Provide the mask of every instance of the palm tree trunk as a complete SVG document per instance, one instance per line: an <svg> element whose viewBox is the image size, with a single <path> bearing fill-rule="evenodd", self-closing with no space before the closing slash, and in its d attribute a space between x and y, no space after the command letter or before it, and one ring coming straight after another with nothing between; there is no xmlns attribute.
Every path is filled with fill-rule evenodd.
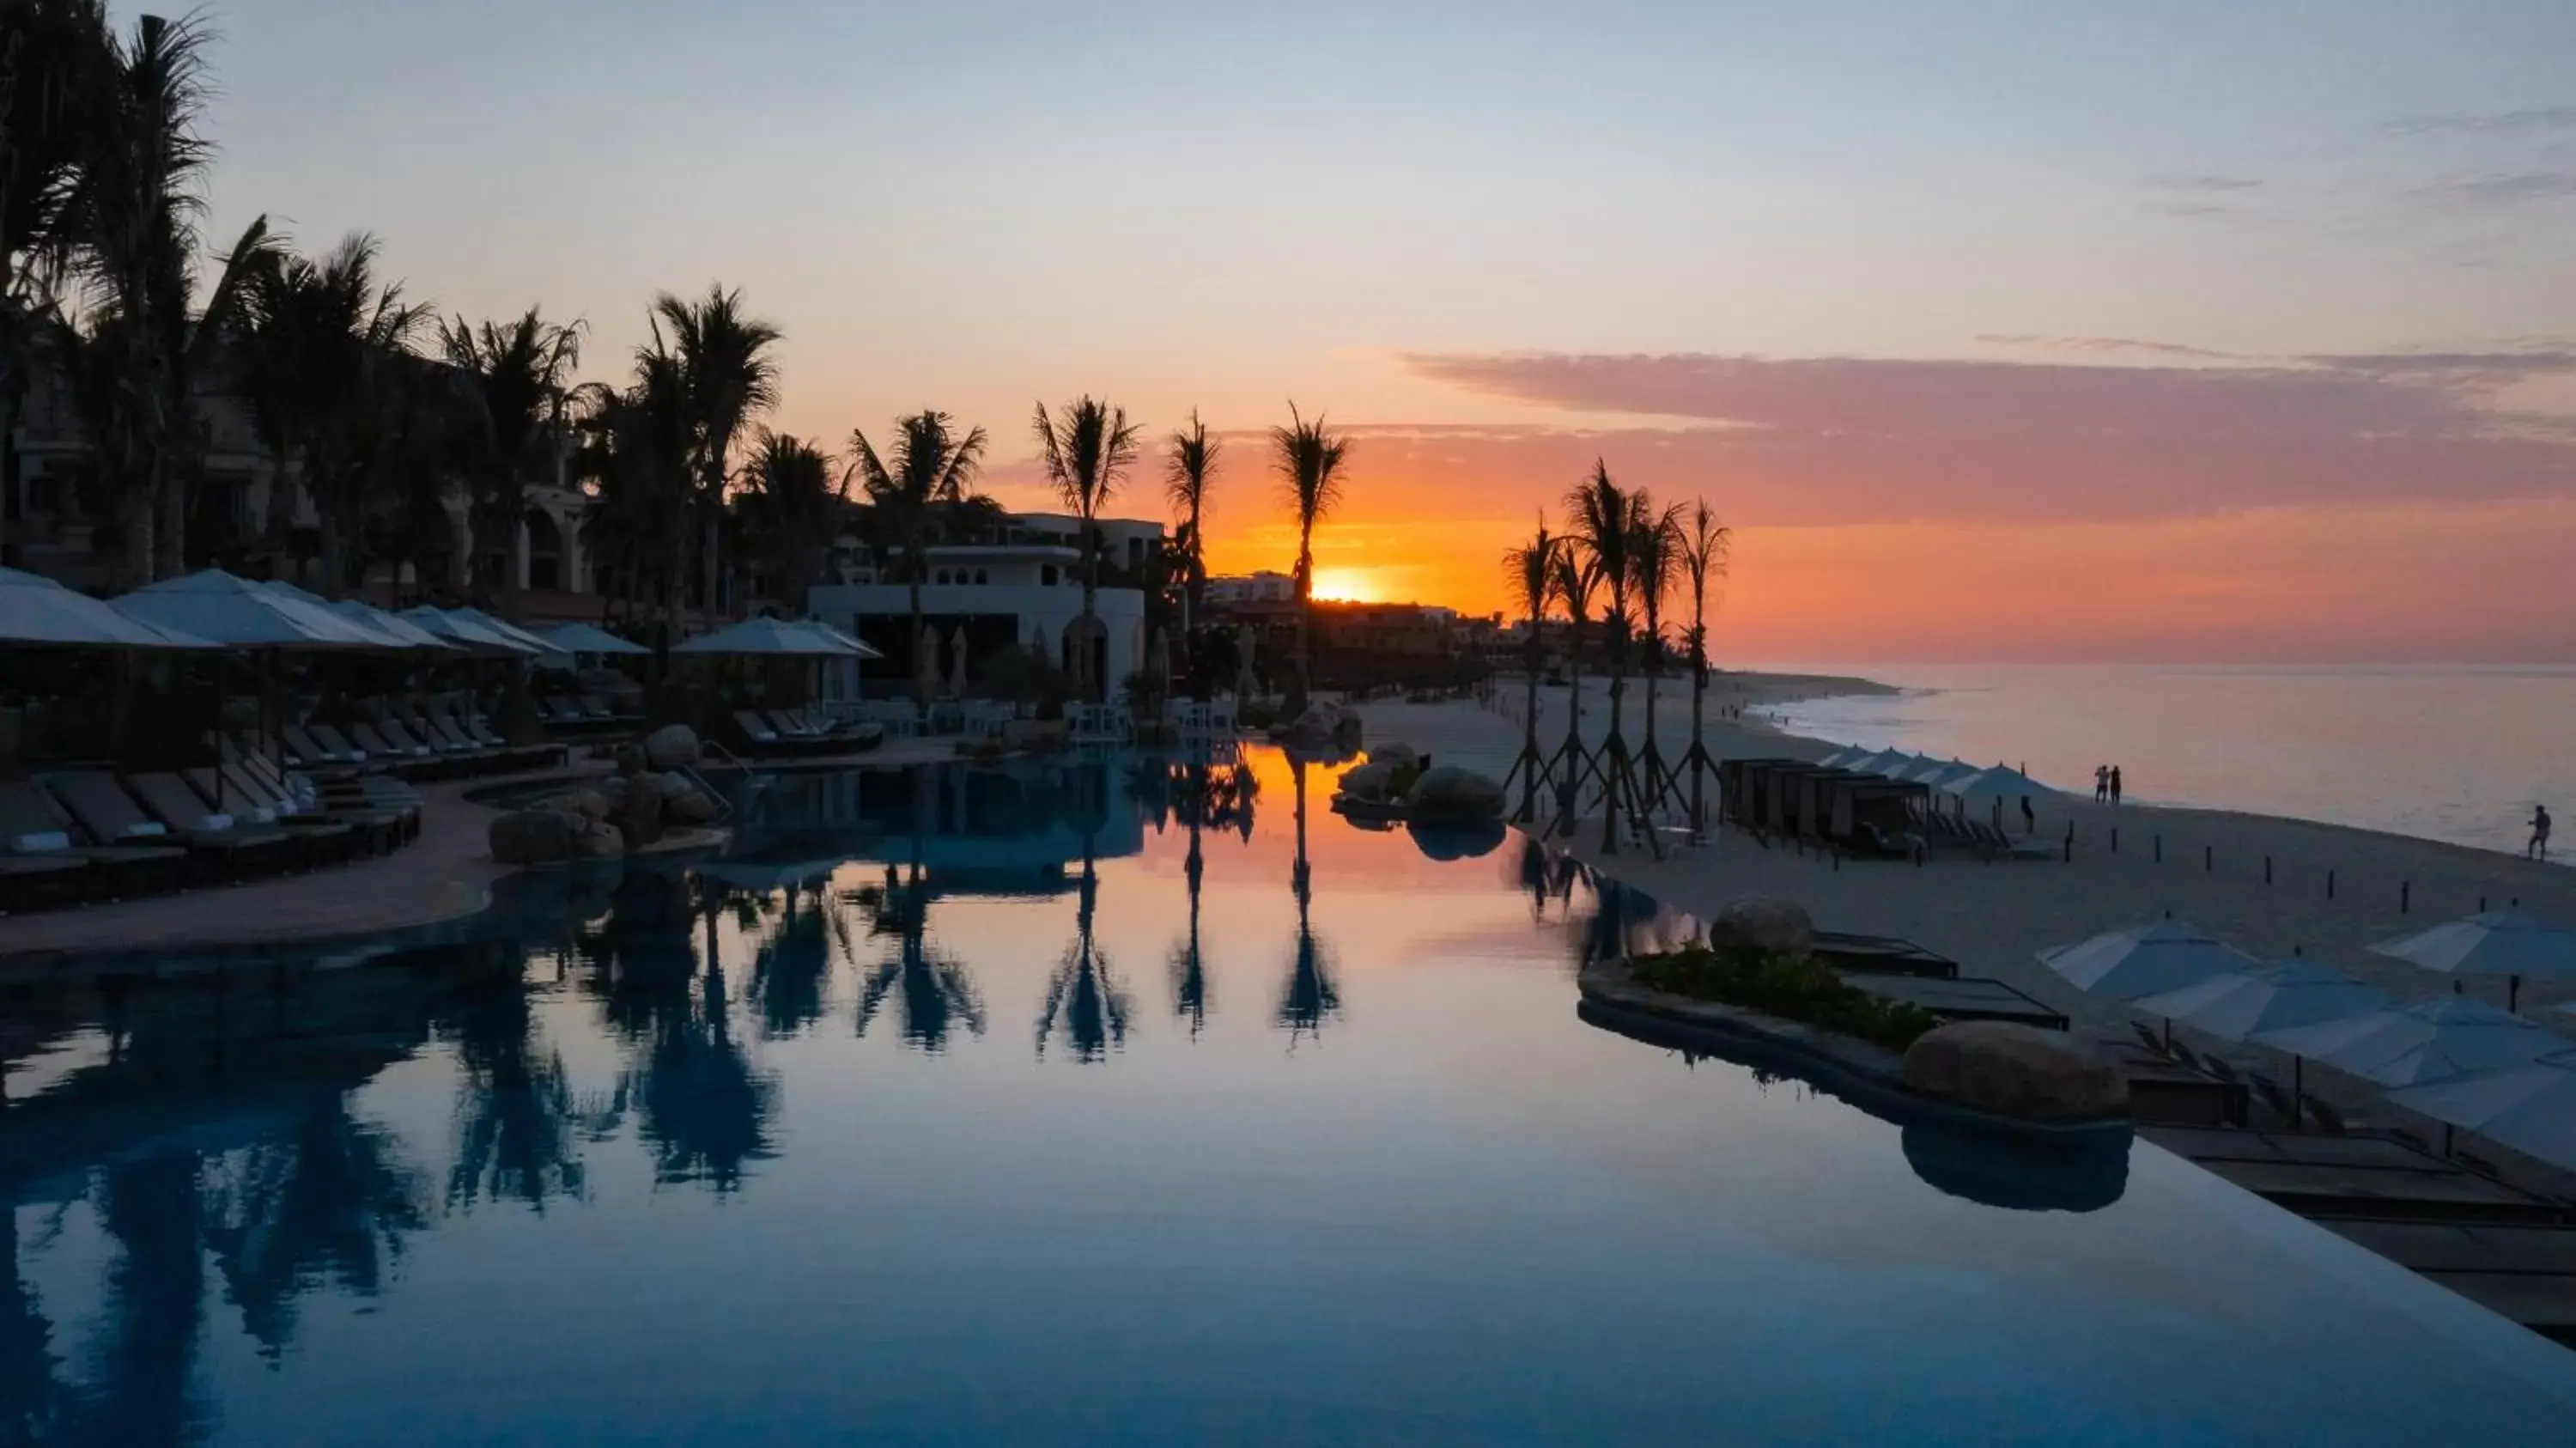
<svg viewBox="0 0 2576 1448"><path fill-rule="evenodd" d="M922 598L922 571L918 562L920 549L917 543L908 550L910 621L911 628L906 653L912 663L913 685L917 704L926 713L932 702L923 658L920 653L926 623Z"/></svg>
<svg viewBox="0 0 2576 1448"><path fill-rule="evenodd" d="M1532 620L1532 635L1526 679L1525 735L1522 762L1524 788L1519 818L1525 822L1534 819L1535 785L1539 771L1537 710L1539 699L1539 676L1542 655L1540 621L1534 616Z"/></svg>
<svg viewBox="0 0 2576 1448"><path fill-rule="evenodd" d="M1085 566L1082 613L1084 618L1082 675L1087 689L1087 703L1106 702L1107 692L1105 674L1105 627L1096 616L1097 574L1099 549L1095 526L1088 517L1084 520Z"/></svg>
<svg viewBox="0 0 2576 1448"><path fill-rule="evenodd" d="M1692 750L1697 751L1703 747L1704 730L1703 719L1706 673L1703 658L1704 644L1694 648L1692 704ZM1702 771L1694 753L1692 757L1692 797L1691 810L1694 832L1704 829L1705 823Z"/></svg>
<svg viewBox="0 0 2576 1448"><path fill-rule="evenodd" d="M1579 789L1581 756L1579 731L1581 674L1580 653L1580 624L1578 620L1569 626L1569 674L1568 715L1563 752L1567 768L1559 784L1558 815L1562 825L1560 833L1570 835Z"/></svg>
<svg viewBox="0 0 2576 1448"><path fill-rule="evenodd" d="M173 466L166 453L156 448L154 456L154 491L159 520L155 539L154 562L156 578L176 578L185 572L185 531L188 491L183 470Z"/></svg>
<svg viewBox="0 0 2576 1448"><path fill-rule="evenodd" d="M19 564L20 545L14 541L12 525L21 523L23 513L22 458L16 442L16 433L23 408L23 398L18 369L12 367L6 382L0 382L0 567L13 567Z"/></svg>

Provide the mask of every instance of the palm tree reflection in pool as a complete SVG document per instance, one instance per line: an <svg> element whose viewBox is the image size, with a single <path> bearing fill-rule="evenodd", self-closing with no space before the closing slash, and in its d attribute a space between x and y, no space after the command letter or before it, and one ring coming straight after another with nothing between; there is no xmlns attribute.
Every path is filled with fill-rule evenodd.
<svg viewBox="0 0 2576 1448"><path fill-rule="evenodd" d="M1051 1037L1061 1036L1076 1062L1097 1063L1123 1047L1129 1024L1131 1001L1093 937L1099 888L1092 832L1084 831L1082 869L1078 893L1077 935L1052 974L1036 1031L1036 1053L1043 1060Z"/></svg>
<svg viewBox="0 0 2576 1448"><path fill-rule="evenodd" d="M857 1033L863 1037L890 995L900 995L903 1039L913 1047L935 1055L947 1047L954 1024L962 1023L973 1036L982 1037L987 1027L986 1009L963 962L935 950L927 939L927 913L931 897L917 861L910 866L908 880L899 882L894 866L888 865L882 887L849 892L843 899L868 913L870 936L894 936L894 953L871 968L863 983L857 1018ZM845 958L851 953L849 943L836 918L835 931Z"/></svg>
<svg viewBox="0 0 2576 1448"><path fill-rule="evenodd" d="M1292 1048L1301 1037L1320 1037L1323 1023L1341 1009L1338 991L1331 978L1329 952L1313 930L1311 920L1311 874L1307 848L1307 761L1292 750L1288 757L1296 792L1294 815L1296 850L1291 882L1298 909L1298 927L1291 972L1276 1015L1277 1024L1288 1031Z"/></svg>
<svg viewBox="0 0 2576 1448"><path fill-rule="evenodd" d="M534 996L521 977L522 955L510 946L483 963L488 975L483 987L468 992L440 1029L454 1041L458 1067L457 1147L445 1194L450 1208L470 1208L480 1202L515 1201L541 1211L552 1196L583 1197L585 1180L577 1129L584 1114L572 1095L562 1054L546 1042L533 1008Z"/></svg>
<svg viewBox="0 0 2576 1448"><path fill-rule="evenodd" d="M790 882L782 893L782 904L760 895L752 902L756 912L755 925L765 923L772 913L777 915L755 952L749 993L759 1005L764 1039L791 1038L823 1018L834 940L845 933L831 897L819 886Z"/></svg>

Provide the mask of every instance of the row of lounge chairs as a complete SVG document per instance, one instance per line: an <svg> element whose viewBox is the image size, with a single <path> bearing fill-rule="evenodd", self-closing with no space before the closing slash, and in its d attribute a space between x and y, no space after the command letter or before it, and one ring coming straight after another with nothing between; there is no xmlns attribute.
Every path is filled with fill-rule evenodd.
<svg viewBox="0 0 2576 1448"><path fill-rule="evenodd" d="M378 702L370 720L354 720L343 727L318 722L287 726L280 732L288 763L298 769L317 772L384 770L409 778L445 778L543 768L562 762L562 744L511 745L480 716L435 700L424 708L400 702Z"/></svg>
<svg viewBox="0 0 2576 1448"><path fill-rule="evenodd" d="M419 833L420 798L401 784L352 785L325 796L302 793L265 757L232 751L220 765L119 777L100 770L74 771L0 785L0 911L130 897L321 867L390 850Z"/></svg>
<svg viewBox="0 0 2576 1448"><path fill-rule="evenodd" d="M593 692L576 696L567 694L539 696L533 702L540 722L553 733L575 736L599 735L630 730L642 724L642 715L617 711L604 696Z"/></svg>
<svg viewBox="0 0 2576 1448"><path fill-rule="evenodd" d="M755 757L846 754L873 749L883 742L884 726L871 720L836 722L821 718L808 709L775 709L765 710L737 709L731 714L744 754Z"/></svg>

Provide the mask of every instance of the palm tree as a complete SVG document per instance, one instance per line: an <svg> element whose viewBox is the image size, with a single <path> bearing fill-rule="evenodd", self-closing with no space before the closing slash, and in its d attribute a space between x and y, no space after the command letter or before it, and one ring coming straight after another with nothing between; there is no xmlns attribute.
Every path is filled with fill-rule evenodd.
<svg viewBox="0 0 2576 1448"><path fill-rule="evenodd" d="M832 456L794 435L763 430L752 458L744 470L747 487L740 503L749 536L764 557L772 584L795 614L804 615L811 587L821 579L824 558L839 528L852 476L845 470L835 475Z"/></svg>
<svg viewBox="0 0 2576 1448"><path fill-rule="evenodd" d="M1033 424L1047 476L1063 503L1079 519L1084 557L1082 627L1083 637L1074 672L1076 685L1095 703L1105 697L1107 681L1101 677L1099 644L1106 632L1095 611L1100 543L1097 527L1098 514L1134 461L1139 428L1128 421L1123 409L1084 395L1052 417L1043 402L1037 405Z"/></svg>
<svg viewBox="0 0 2576 1448"><path fill-rule="evenodd" d="M1567 608L1569 625L1568 712L1565 741L1559 753L1566 769L1559 783L1558 832L1569 834L1582 778L1580 732L1583 630L1588 622L1591 603L1602 579L1596 563L1578 555L1568 540L1560 539L1555 560L1555 596Z"/></svg>
<svg viewBox="0 0 2576 1448"><path fill-rule="evenodd" d="M666 325L685 380L695 432L698 499L703 520L703 605L712 614L718 609L721 595L720 527L724 492L731 473L730 454L737 436L750 421L774 408L779 400L779 367L774 351L784 334L776 325L744 315L740 292L711 283L705 296L693 303L664 292L653 303L657 329Z"/></svg>
<svg viewBox="0 0 2576 1448"><path fill-rule="evenodd" d="M679 362L658 336L637 349L631 383L622 390L595 383L575 391L578 414L576 467L594 498L585 532L594 558L615 559L615 576L633 609L657 593L663 610L665 639L677 632L686 568L686 502L690 489L691 425Z"/></svg>
<svg viewBox="0 0 2576 1448"><path fill-rule="evenodd" d="M1694 503L1679 544L1692 600L1693 622L1686 636L1692 670L1692 816L1695 829L1704 827L1702 767L1704 763L1703 712L1708 670L1707 600L1711 579L1724 579L1732 530L1719 524L1703 498Z"/></svg>
<svg viewBox="0 0 2576 1448"><path fill-rule="evenodd" d="M1289 977L1274 1019L1289 1035L1291 1050L1302 1036L1319 1036L1325 1020L1339 1011L1338 989L1332 978L1329 953L1313 928L1311 917L1311 869L1307 852L1307 760L1292 746L1288 753L1296 794L1294 815L1296 852L1292 869L1292 889L1297 905L1298 924Z"/></svg>
<svg viewBox="0 0 2576 1448"><path fill-rule="evenodd" d="M926 572L926 553L940 508L965 502L987 441L980 426L959 437L952 434L949 414L929 409L900 419L890 467L861 430L852 431L850 468L900 546L909 585L910 622L906 651L916 649L925 626L921 589ZM925 672L916 658L911 672L923 706L930 702Z"/></svg>
<svg viewBox="0 0 2576 1448"><path fill-rule="evenodd" d="M1098 887L1093 833L1084 831L1082 873L1078 890L1077 935L1050 977L1036 1031L1036 1053L1042 1060L1050 1037L1063 1035L1076 1063L1099 1063L1123 1046L1131 1015L1131 999L1095 939Z"/></svg>
<svg viewBox="0 0 2576 1448"><path fill-rule="evenodd" d="M470 326L461 316L440 325L440 341L447 360L464 381L478 417L476 466L469 471L470 528L475 540L469 565L469 585L478 602L488 602L492 593L485 566L495 543L509 560L501 585L505 616L516 617L519 604L518 532L526 511L525 486L530 473L557 457L564 438L571 372L578 364L583 322L549 323L533 305L516 319Z"/></svg>
<svg viewBox="0 0 2576 1448"><path fill-rule="evenodd" d="M0 564L15 562L6 528L19 511L21 462L15 434L35 359L72 253L75 191L111 52L101 0L18 0L0 11Z"/></svg>
<svg viewBox="0 0 2576 1448"><path fill-rule="evenodd" d="M1644 801L1650 807L1660 796L1660 778L1665 772L1657 742L1656 696L1664 650L1663 607L1680 566L1682 506L1675 504L1657 513L1647 508L1641 489L1637 532L1630 542L1631 585L1643 627L1645 692Z"/></svg>
<svg viewBox="0 0 2576 1448"><path fill-rule="evenodd" d="M1187 559L1187 577L1182 625L1185 637L1202 605L1206 580L1203 519L1210 487L1222 445L1211 439L1194 408L1188 426L1171 434L1167 440L1166 496L1180 517L1180 545Z"/></svg>
<svg viewBox="0 0 2576 1448"><path fill-rule="evenodd" d="M1506 582L1514 607L1524 614L1530 631L1527 666L1524 746L1518 768L1523 776L1523 796L1519 819L1525 822L1533 818L1536 782L1540 771L1538 751L1538 688L1543 656L1543 621L1558 593L1558 563L1563 541L1549 533L1543 515L1532 541L1509 550L1504 555Z"/></svg>
<svg viewBox="0 0 2576 1448"><path fill-rule="evenodd" d="M1570 544L1596 568L1609 596L1602 621L1610 671L1608 730L1602 767L1604 775L1604 853L1615 852L1620 787L1625 765L1622 715L1634 576L1635 545L1646 534L1647 500L1643 490L1632 493L1616 485L1607 472L1605 463L1597 459L1594 473L1569 492L1566 502L1570 515Z"/></svg>
<svg viewBox="0 0 2576 1448"><path fill-rule="evenodd" d="M274 253L249 277L243 293L252 412L274 453L278 471L271 488L271 542L281 546L293 516L288 478L291 469L314 508L319 527L325 589L335 596L353 582L350 549L359 544L369 506L388 393L427 312L403 301L400 282L378 284L374 270L379 248L372 237L356 233L319 260Z"/></svg>
<svg viewBox="0 0 2576 1448"><path fill-rule="evenodd" d="M1343 470L1348 456L1349 438L1328 431L1322 414L1310 422L1302 418L1291 401L1292 424L1272 429L1274 463L1299 529L1299 550L1294 573L1297 625L1294 678L1287 706L1291 716L1304 712L1311 682L1310 621L1313 574L1312 537L1316 525L1340 503L1343 492Z"/></svg>
<svg viewBox="0 0 2576 1448"><path fill-rule="evenodd" d="M245 277L263 263L270 241L264 216L251 224L228 254L202 307L195 307L203 182L213 150L199 130L208 92L204 54L212 33L199 15L173 21L145 14L126 40L113 42L68 215L90 326L75 334L107 349L98 361L112 373L119 402L108 417L87 421L94 434L113 429L126 434L101 454L122 460L121 475L107 479L127 524L127 569L141 579L177 574L184 566L190 466L197 443L196 384L235 321Z"/></svg>

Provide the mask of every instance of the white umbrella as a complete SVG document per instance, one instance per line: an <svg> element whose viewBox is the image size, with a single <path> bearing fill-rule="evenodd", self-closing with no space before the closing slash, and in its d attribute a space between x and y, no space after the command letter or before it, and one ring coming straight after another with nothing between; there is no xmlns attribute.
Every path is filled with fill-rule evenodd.
<svg viewBox="0 0 2576 1448"><path fill-rule="evenodd" d="M960 699L966 698L968 687L969 645L966 629L962 623L953 630L951 641L951 674L949 682L949 693Z"/></svg>
<svg viewBox="0 0 2576 1448"><path fill-rule="evenodd" d="M2390 994L2323 965L2295 958L2212 977L2186 987L2132 1001L2131 1007L2226 1039L2245 1040L2260 1032L2342 1020L2391 1008L2397 1003Z"/></svg>
<svg viewBox="0 0 2576 1448"><path fill-rule="evenodd" d="M938 657L939 643L935 626L925 623L917 640L914 660L916 686L923 699L934 698L941 690L941 676Z"/></svg>
<svg viewBox="0 0 2576 1448"><path fill-rule="evenodd" d="M742 621L676 645L671 652L708 655L855 658L868 656L854 639L846 642L791 621L762 617Z"/></svg>
<svg viewBox="0 0 2576 1448"><path fill-rule="evenodd" d="M882 652L853 635L821 619L793 620L794 626L816 634L839 645L857 657L873 660L883 658Z"/></svg>
<svg viewBox="0 0 2576 1448"><path fill-rule="evenodd" d="M1980 772L1975 766L1955 761L1918 768L1898 777L1903 781L1919 783L1938 789L1969 778Z"/></svg>
<svg viewBox="0 0 2576 1448"><path fill-rule="evenodd" d="M2116 1000L2131 1001L2183 988L2215 976L2241 973L2258 962L2251 956L2183 921L2167 918L2146 926L2110 932L2083 941L2038 952L2038 960L2082 990Z"/></svg>
<svg viewBox="0 0 2576 1448"><path fill-rule="evenodd" d="M576 622L561 625L543 631L537 635L557 648L573 654L632 656L649 655L652 650L592 625Z"/></svg>
<svg viewBox="0 0 2576 1448"><path fill-rule="evenodd" d="M1839 746L1817 762L1818 767L1839 769L1852 767L1856 762L1867 758L1871 752L1860 746Z"/></svg>
<svg viewBox="0 0 2576 1448"><path fill-rule="evenodd" d="M2454 977L2506 977L2509 981L2509 1008L2517 999L2521 978L2556 979L2576 977L2576 932L2527 910L2511 908L2484 912L2369 947L2372 952Z"/></svg>
<svg viewBox="0 0 2576 1448"><path fill-rule="evenodd" d="M502 636L527 645L540 654L568 654L572 652L536 633L472 607L462 607L446 611L452 616L481 626Z"/></svg>
<svg viewBox="0 0 2576 1448"><path fill-rule="evenodd" d="M2515 1068L2407 1088L2389 1093L2388 1101L2454 1127L2466 1128L2512 1149L2565 1166L2576 1166L2576 1052L2559 1052Z"/></svg>
<svg viewBox="0 0 2576 1448"><path fill-rule="evenodd" d="M1839 767L1862 773L1876 774L1892 778L1903 771L1918 764L1918 757L1892 748L1863 755Z"/></svg>
<svg viewBox="0 0 2576 1448"><path fill-rule="evenodd" d="M1994 767L1947 781L1939 786L1944 792L1966 799L2005 799L2048 796L2057 792L2014 769L1999 764Z"/></svg>
<svg viewBox="0 0 2576 1448"><path fill-rule="evenodd" d="M2449 996L2342 1020L2264 1032L2252 1037L2256 1042L2320 1061L2384 1085L2403 1086L2525 1065L2569 1046L2565 1037L2484 1003L2463 997Z"/></svg>
<svg viewBox="0 0 2576 1448"><path fill-rule="evenodd" d="M481 654L525 657L539 652L535 646L483 626L473 621L427 605L422 605L400 612L396 616L441 639Z"/></svg>
<svg viewBox="0 0 2576 1448"><path fill-rule="evenodd" d="M80 593L39 575L0 567L0 644L153 649L202 649L220 647L215 642L129 616L105 602Z"/></svg>
<svg viewBox="0 0 2576 1448"><path fill-rule="evenodd" d="M416 648L455 652L455 646L406 619L358 600L348 599L327 604L334 612Z"/></svg>
<svg viewBox="0 0 2576 1448"><path fill-rule="evenodd" d="M118 611L158 628L176 630L220 644L259 648L334 650L393 647L390 639L317 605L214 568L145 586L111 602Z"/></svg>

